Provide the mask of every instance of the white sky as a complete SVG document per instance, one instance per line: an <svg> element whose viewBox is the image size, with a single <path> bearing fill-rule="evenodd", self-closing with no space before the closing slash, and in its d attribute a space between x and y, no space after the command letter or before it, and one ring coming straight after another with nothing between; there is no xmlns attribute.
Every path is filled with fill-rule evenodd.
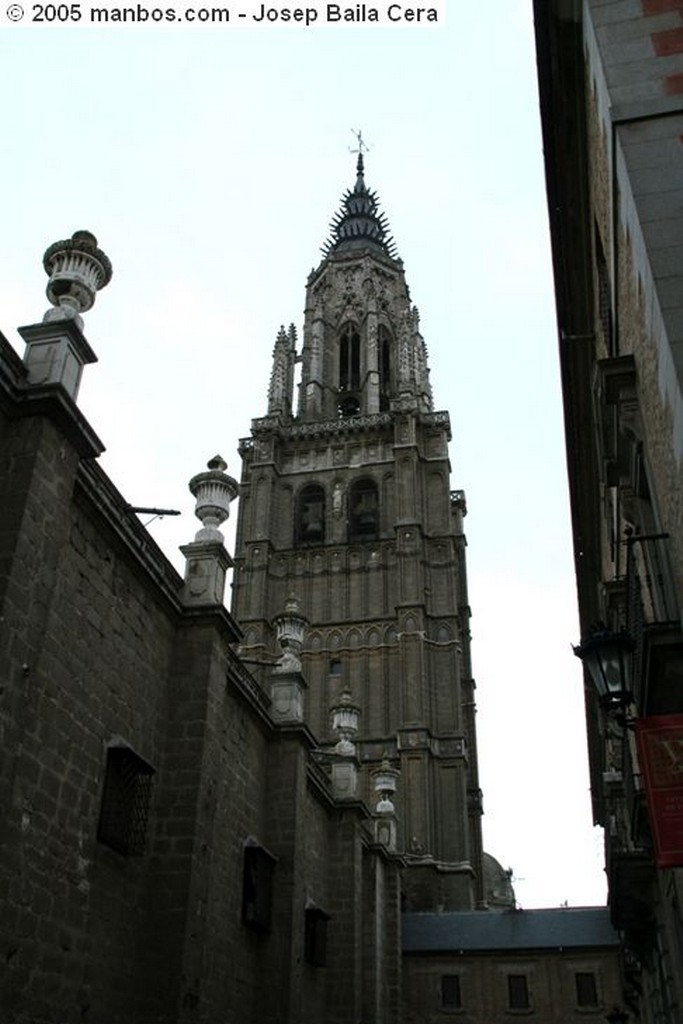
<svg viewBox="0 0 683 1024"><path fill-rule="evenodd" d="M401 255L428 347L436 407L451 411L453 485L467 492L468 565L486 849L514 871L518 901L525 907L605 903L601 837L591 820L580 665L569 647L578 637L566 484L556 338L530 0L497 0L481 5L450 0L446 26L408 27L345 26L241 29L0 27L0 92L4 214L0 253L0 330L23 353L16 326L41 320L47 304L41 258L46 246L82 227L93 231L114 265L114 278L86 317L85 332L100 361L86 369L79 403L108 449L101 462L130 503L182 509L182 517L153 522L150 531L179 569L183 564L177 548L197 531L186 481L219 451L239 477L238 438L249 434L250 418L264 414L273 342L280 323L302 325L305 283L343 192L354 181L353 128L361 128L369 146L365 181L379 193Z"/></svg>

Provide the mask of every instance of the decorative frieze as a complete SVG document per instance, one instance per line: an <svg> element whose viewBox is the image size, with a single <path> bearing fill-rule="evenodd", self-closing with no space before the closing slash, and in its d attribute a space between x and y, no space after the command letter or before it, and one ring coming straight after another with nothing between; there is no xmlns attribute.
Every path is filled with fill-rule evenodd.
<svg viewBox="0 0 683 1024"><path fill-rule="evenodd" d="M374 413L318 422L297 424L281 429L281 436L286 439L294 439L302 437L321 437L327 435L338 435L350 433L356 433L369 429L391 428L393 417L388 413ZM260 423L264 421L254 421Z"/></svg>

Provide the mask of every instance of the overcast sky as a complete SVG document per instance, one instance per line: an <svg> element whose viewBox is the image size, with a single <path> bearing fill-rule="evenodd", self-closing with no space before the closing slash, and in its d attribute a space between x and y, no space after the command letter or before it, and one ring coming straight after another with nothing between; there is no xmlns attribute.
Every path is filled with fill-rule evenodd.
<svg viewBox="0 0 683 1024"><path fill-rule="evenodd" d="M569 646L578 641L549 247L530 0L501 0L480 5L449 2L447 21L423 26L349 25L192 29L182 25L163 28L0 27L3 55L0 67L4 211L0 253L0 330L23 353L16 326L41 320L47 304L41 259L47 245L83 227L93 231L114 265L114 277L86 317L85 332L100 361L86 369L79 403L107 448L101 463L132 504L178 508L184 515L151 523L150 532L181 571L179 549L198 529L186 481L219 451L239 477L238 439L249 434L251 418L265 413L272 347L280 323L302 325L305 285L342 194L354 181L353 128L367 139L366 182L378 192L401 255L428 349L436 408L451 411L453 487L466 490L469 579L486 849L514 871L516 893L522 907L605 903L600 832L591 823L580 664Z"/></svg>

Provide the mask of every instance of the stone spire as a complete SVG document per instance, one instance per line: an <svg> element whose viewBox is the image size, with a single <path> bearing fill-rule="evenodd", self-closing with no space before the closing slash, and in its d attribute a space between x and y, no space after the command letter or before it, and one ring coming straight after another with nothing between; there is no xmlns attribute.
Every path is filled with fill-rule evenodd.
<svg viewBox="0 0 683 1024"><path fill-rule="evenodd" d="M296 328L292 323L287 331L282 325L277 336L273 352L273 364L268 395L268 415L278 414L291 415L294 380L294 368L296 360Z"/></svg>
<svg viewBox="0 0 683 1024"><path fill-rule="evenodd" d="M322 249L324 255L328 256L334 252L361 249L371 245L376 246L392 259L398 259L398 254L385 215L379 211L379 199L376 193L368 190L364 180L364 165L363 154L359 151L357 162L357 176L354 188L346 192L341 201L341 207L331 222L330 229L331 234Z"/></svg>

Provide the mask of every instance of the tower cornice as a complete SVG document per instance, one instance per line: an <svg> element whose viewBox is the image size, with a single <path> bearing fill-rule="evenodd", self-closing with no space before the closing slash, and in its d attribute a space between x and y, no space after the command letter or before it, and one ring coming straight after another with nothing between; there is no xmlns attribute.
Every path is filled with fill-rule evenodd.
<svg viewBox="0 0 683 1024"><path fill-rule="evenodd" d="M310 439L375 431L387 432L393 428L399 418L408 414L415 414L419 425L428 428L441 428L445 430L450 441L451 431L449 412L445 411L418 413L413 409L401 410L371 414L364 414L324 421L316 421L283 425L278 417L264 417L252 420L252 437L240 439L239 450L242 455L252 449L254 436L277 433L278 437L284 440Z"/></svg>

